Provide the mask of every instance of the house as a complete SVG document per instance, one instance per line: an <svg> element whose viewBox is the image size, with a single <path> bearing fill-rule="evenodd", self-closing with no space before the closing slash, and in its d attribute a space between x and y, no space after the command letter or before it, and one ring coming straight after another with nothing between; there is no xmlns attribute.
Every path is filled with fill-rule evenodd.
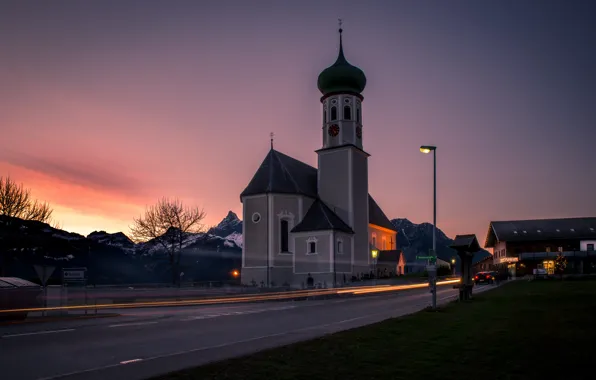
<svg viewBox="0 0 596 380"><path fill-rule="evenodd" d="M243 246L241 279L243 284L261 284L265 286L289 285L294 287L303 286L309 278L318 283L331 285L369 272L373 269L372 250L395 250L396 231L385 214L368 192L368 153L364 150L363 99L362 93L366 85L366 78L362 70L348 63L343 53L342 29L340 29L339 53L336 62L318 76L318 87L321 93L322 124L311 128L313 132L322 131L321 148L316 151L318 158L317 169L274 149L273 145L240 197L243 207Z"/></svg>
<svg viewBox="0 0 596 380"><path fill-rule="evenodd" d="M585 217L581 218L571 218L505 221L494 221L490 222L484 247L493 249L492 263L497 270L508 270L512 276L522 276L526 274L532 274L534 269L545 269L549 275L554 273L554 260L559 254L567 258L568 263L567 270L572 273L596 273L596 217Z"/></svg>

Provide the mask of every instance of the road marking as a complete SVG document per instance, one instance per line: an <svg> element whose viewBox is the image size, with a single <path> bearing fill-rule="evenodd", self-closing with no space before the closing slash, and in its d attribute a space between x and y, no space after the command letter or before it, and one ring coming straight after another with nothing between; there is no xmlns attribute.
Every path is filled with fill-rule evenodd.
<svg viewBox="0 0 596 380"><path fill-rule="evenodd" d="M46 334L59 333L64 332L75 331L75 329L63 329L61 330L40 331L37 332L27 333L4 335L3 334L2 338L7 338L23 336L39 335Z"/></svg>
<svg viewBox="0 0 596 380"><path fill-rule="evenodd" d="M297 306L286 306L282 307L263 309L251 310L235 312L231 312L218 314L212 314L195 316L191 316L186 318L180 319L180 321L191 321L214 318L222 316L244 315L274 311L279 311L293 309Z"/></svg>
<svg viewBox="0 0 596 380"><path fill-rule="evenodd" d="M127 364L141 361L144 359L140 359L140 358L138 359L133 359L119 362L121 363L119 364Z"/></svg>
<svg viewBox="0 0 596 380"><path fill-rule="evenodd" d="M153 321L149 322L141 322L133 323L117 324L108 326L109 328L120 327L136 326L145 325L155 324L160 323L157 321Z"/></svg>

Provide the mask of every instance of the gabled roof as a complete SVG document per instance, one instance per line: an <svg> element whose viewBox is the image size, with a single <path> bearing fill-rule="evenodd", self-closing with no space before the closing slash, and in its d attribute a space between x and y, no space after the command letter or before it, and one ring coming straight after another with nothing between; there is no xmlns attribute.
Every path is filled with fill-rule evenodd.
<svg viewBox="0 0 596 380"><path fill-rule="evenodd" d="M596 217L584 217L579 218L542 219L532 220L504 221L493 221L490 223L485 243L485 248L493 248L499 241L511 242L552 240L561 239L596 239Z"/></svg>
<svg viewBox="0 0 596 380"><path fill-rule="evenodd" d="M278 193L299 194L317 198L317 169L300 161L288 156L273 149L271 149L267 155L244 191L241 193L241 197L251 195L270 193Z"/></svg>
<svg viewBox="0 0 596 380"><path fill-rule="evenodd" d="M320 199L316 199L313 203L300 223L293 228L291 232L305 232L327 230L335 230L353 234L353 230L339 217L322 201Z"/></svg>
<svg viewBox="0 0 596 380"><path fill-rule="evenodd" d="M449 247L454 249L460 252L466 252L472 254L481 250L481 248L478 242L475 234L469 234L465 235L457 235L452 243Z"/></svg>
<svg viewBox="0 0 596 380"><path fill-rule="evenodd" d="M369 193L369 223L377 225L391 230L396 232L396 229Z"/></svg>

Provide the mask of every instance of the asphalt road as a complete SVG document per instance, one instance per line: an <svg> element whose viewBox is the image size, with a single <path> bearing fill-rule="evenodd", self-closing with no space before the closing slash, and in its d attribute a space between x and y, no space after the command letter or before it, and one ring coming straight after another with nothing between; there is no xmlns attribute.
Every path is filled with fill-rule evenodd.
<svg viewBox="0 0 596 380"><path fill-rule="evenodd" d="M121 316L95 319L57 321L35 324L0 326L0 367L2 380L59 379L92 379L127 380L142 379L176 370L199 365L352 328L415 312L429 305L430 295L427 288L393 293L331 300L272 302L203 306L120 310ZM455 299L456 291L449 286L439 288L437 298L439 305ZM475 287L475 294L494 287Z"/></svg>

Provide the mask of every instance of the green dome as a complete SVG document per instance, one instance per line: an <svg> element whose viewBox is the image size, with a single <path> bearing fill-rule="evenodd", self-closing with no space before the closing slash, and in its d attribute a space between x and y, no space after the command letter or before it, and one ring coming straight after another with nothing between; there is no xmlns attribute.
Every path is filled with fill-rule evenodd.
<svg viewBox="0 0 596 380"><path fill-rule="evenodd" d="M361 69L350 64L344 56L342 42L342 29L340 29L340 44L339 55L335 63L331 66L322 71L318 78L317 84L319 89L324 96L334 93L355 93L360 94L364 89L366 85L366 77Z"/></svg>

